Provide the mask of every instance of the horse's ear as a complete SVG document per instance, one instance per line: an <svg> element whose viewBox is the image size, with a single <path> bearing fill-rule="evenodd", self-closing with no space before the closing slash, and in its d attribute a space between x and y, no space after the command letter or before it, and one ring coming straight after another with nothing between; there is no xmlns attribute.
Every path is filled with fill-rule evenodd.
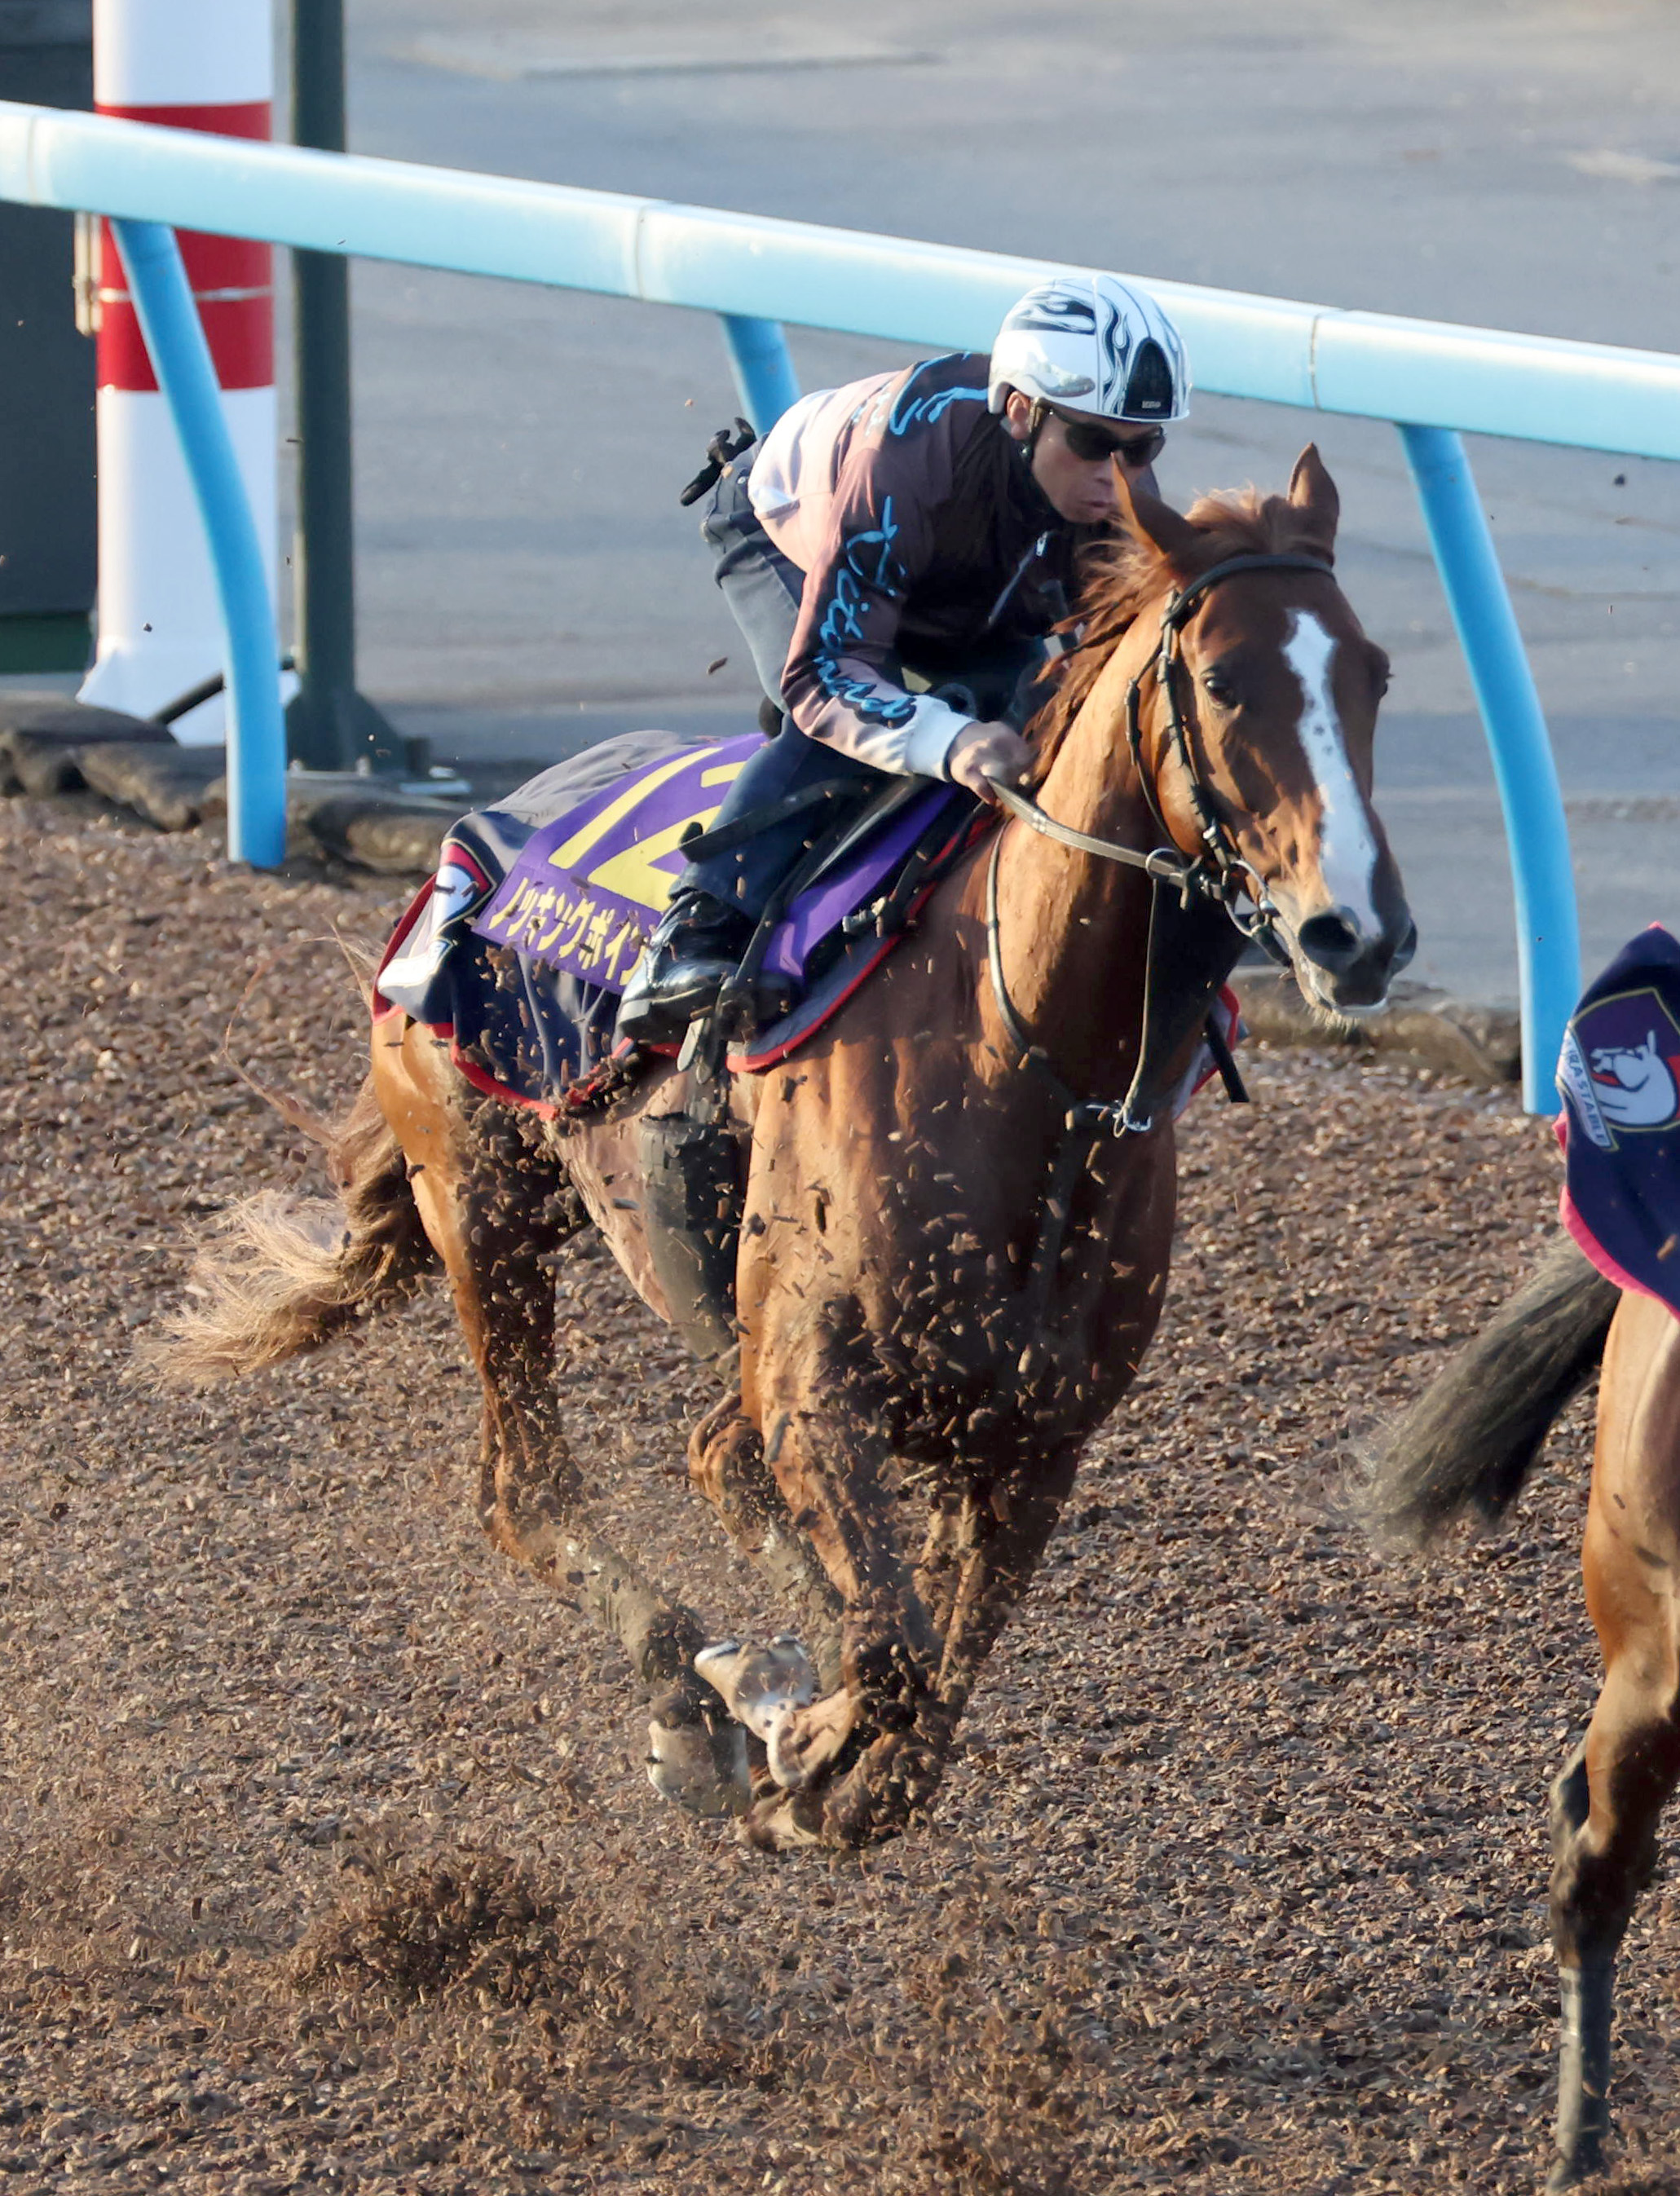
<svg viewBox="0 0 1680 2196"><path fill-rule="evenodd" d="M1331 557L1340 510L1339 494L1314 445L1308 443L1297 459L1290 482L1289 501L1308 522L1303 530L1328 561Z"/></svg>
<svg viewBox="0 0 1680 2196"><path fill-rule="evenodd" d="M1130 481L1117 460L1113 466L1123 526L1139 541L1152 543L1170 563L1179 568L1192 558L1201 538L1199 529L1151 491Z"/></svg>

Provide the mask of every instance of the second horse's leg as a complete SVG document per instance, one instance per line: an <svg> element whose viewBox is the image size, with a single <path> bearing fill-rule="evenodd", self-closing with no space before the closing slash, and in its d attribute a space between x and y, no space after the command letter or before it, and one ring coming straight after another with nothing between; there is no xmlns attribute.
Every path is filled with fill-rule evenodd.
<svg viewBox="0 0 1680 2196"><path fill-rule="evenodd" d="M1584 1744L1553 1788L1552 1933L1561 1971L1562 2031L1555 2159L1548 2189L1566 2191L1599 2170L1608 2121L1614 1963L1633 1905L1655 1862L1657 1820L1680 1772L1680 1325L1663 1304L1633 1294L1624 1296L1607 1347L1600 1396L1596 1453L1584 1555L1588 1605L1602 1650L1607 1675Z"/></svg>

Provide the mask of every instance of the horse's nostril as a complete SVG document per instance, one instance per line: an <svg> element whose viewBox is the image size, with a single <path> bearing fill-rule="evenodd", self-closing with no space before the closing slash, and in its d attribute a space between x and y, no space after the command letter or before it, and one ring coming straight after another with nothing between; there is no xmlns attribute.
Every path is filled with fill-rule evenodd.
<svg viewBox="0 0 1680 2196"><path fill-rule="evenodd" d="M1392 970L1396 973L1406 968L1415 957L1418 943L1418 934L1416 921L1409 921L1404 937L1395 950L1391 965Z"/></svg>
<svg viewBox="0 0 1680 2196"><path fill-rule="evenodd" d="M1355 926L1339 913L1330 912L1312 916L1301 925L1296 936L1301 951L1313 963L1332 973L1345 970L1359 960L1364 950L1364 940Z"/></svg>

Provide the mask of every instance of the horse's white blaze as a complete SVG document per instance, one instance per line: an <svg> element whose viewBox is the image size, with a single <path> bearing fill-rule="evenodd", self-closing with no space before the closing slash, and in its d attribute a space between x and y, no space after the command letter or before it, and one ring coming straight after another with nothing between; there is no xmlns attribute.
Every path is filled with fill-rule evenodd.
<svg viewBox="0 0 1680 2196"><path fill-rule="evenodd" d="M1321 795L1320 867L1331 904L1343 908L1368 935L1382 928L1371 898L1377 853L1366 806L1352 768L1329 674L1336 644L1314 613L1296 610L1284 652L1302 687L1304 703L1298 727L1302 748Z"/></svg>

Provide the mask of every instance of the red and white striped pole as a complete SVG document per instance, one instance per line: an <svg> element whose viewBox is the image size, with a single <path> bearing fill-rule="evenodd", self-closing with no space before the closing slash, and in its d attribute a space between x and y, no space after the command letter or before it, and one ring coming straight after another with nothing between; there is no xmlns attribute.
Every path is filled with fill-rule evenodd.
<svg viewBox="0 0 1680 2196"><path fill-rule="evenodd" d="M216 590L189 478L125 288L121 262L107 231L101 233L97 394L99 554L97 654L79 698L145 717L222 667L223 644ZM94 101L100 114L246 138L269 138L273 88L273 0L94 0ZM220 384L223 410L257 523L273 596L277 567L277 473L271 247L262 243L183 232L179 240ZM223 733L220 696L176 723L177 737L213 743Z"/></svg>

